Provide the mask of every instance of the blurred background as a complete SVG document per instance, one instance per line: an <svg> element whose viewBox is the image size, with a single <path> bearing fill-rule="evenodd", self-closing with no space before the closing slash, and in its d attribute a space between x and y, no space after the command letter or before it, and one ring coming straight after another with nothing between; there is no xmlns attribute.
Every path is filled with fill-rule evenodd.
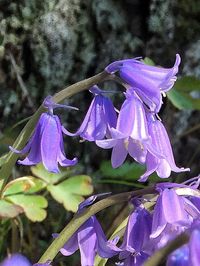
<svg viewBox="0 0 200 266"><path fill-rule="evenodd" d="M178 175L172 174L173 181L178 176L179 181L196 176L199 172L200 143L199 139L200 121L199 116L200 102L199 98L200 90L200 2L196 0L83 0L20 0L14 1L0 0L0 145L0 155L8 151L8 145L12 144L17 135L25 124L22 120L32 115L47 95L52 95L56 92L71 84L94 75L101 71L111 62L116 60L141 56L150 58L157 65L168 67L173 66L176 52L181 55L182 61L178 77L191 76L181 83L185 90L183 95L180 90L177 98L166 97L160 115L170 135L177 165L191 168L191 172ZM129 164L120 172L112 172L109 161L110 151L101 150L92 143L80 143L76 140L67 139L67 153L69 157L78 156L80 160L80 165L77 171L89 175L93 178L95 192L108 191L112 190L118 192L133 189L130 185L133 180L137 186L134 172ZM65 213L65 209L55 210L57 205L49 200L48 218L42 223L23 222L25 243L20 249L33 260L36 260L51 240L51 234L55 228L59 231L72 214ZM58 110L66 127L71 130L77 129L91 101L91 95L87 92L78 94L67 102L81 110L77 113ZM1 260L9 250L16 249L14 242L12 247L8 244L16 231L6 224L8 233L1 241L0 254ZM14 177L30 174L30 169L17 166L14 172ZM114 101L116 106L120 106L124 96L116 95ZM110 82L101 86L105 88L117 89L117 85ZM129 179L126 185L122 175L130 176L130 170L133 175L133 179ZM61 217L60 225L56 224L58 215ZM69 265L79 265L76 259ZM57 265L64 265L61 258ZM115 178L109 181L112 174ZM101 182L102 174L105 181ZM108 174L104 171L109 168Z"/></svg>

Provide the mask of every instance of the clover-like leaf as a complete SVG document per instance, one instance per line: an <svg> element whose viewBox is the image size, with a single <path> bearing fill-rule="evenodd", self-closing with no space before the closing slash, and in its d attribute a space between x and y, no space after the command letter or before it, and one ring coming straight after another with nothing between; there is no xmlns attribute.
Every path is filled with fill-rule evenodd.
<svg viewBox="0 0 200 266"><path fill-rule="evenodd" d="M44 188L45 187L45 183L41 180L31 176L26 176L18 178L14 180L13 180L6 185L3 191L3 196L6 196L19 193L32 193L37 192Z"/></svg>
<svg viewBox="0 0 200 266"><path fill-rule="evenodd" d="M71 211L76 212L78 208L78 206L84 199L83 195L84 196L90 195L93 191L92 181L90 177L86 175L80 175L72 177L71 177L66 180L63 182L57 185L48 185L47 188L48 190L51 194L54 199L60 203L62 203L66 209Z"/></svg>
<svg viewBox="0 0 200 266"><path fill-rule="evenodd" d="M48 205L48 203L46 199L42 196L38 195L30 195L19 194L15 195L7 196L6 199L7 199L15 204L20 206L24 210L25 214L30 220L34 222L38 222L43 221L46 217L47 214L45 209Z"/></svg>
<svg viewBox="0 0 200 266"><path fill-rule="evenodd" d="M17 216L19 214L24 212L23 208L18 205L14 204L3 199L1 199L0 202L0 217L3 218L13 218Z"/></svg>
<svg viewBox="0 0 200 266"><path fill-rule="evenodd" d="M60 180L66 177L69 177L72 171L71 171L69 167L61 169L61 172L59 173L53 173L48 171L44 168L43 164L39 163L41 164L35 165L37 166L32 166L31 169L32 174L38 177L43 180L48 184L52 184L56 183Z"/></svg>

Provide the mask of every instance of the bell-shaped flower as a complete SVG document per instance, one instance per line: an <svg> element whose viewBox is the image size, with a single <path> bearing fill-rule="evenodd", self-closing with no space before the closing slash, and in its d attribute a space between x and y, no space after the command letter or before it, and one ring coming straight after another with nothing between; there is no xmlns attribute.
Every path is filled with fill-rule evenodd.
<svg viewBox="0 0 200 266"><path fill-rule="evenodd" d="M191 228L190 238L188 243L180 248L176 250L171 254L170 255L167 260L167 266L189 266L187 265L195 266L199 266L200 260L200 227L192 229Z"/></svg>
<svg viewBox="0 0 200 266"><path fill-rule="evenodd" d="M123 164L128 154L139 163L145 163L147 151L145 145L149 138L146 117L144 107L142 102L132 88L129 88L125 94L126 98L121 108L118 116L116 128L111 128L111 138L103 140L96 141L96 144L100 147L106 149L112 148L111 163L114 168L118 167Z"/></svg>
<svg viewBox="0 0 200 266"><path fill-rule="evenodd" d="M165 92L169 90L173 87L174 83L176 80L176 73L177 75L179 65L181 60L179 55L177 53L175 63L172 68L166 68L158 67L147 65L141 61L137 59L130 59L122 60L114 62L107 66L105 70L110 73L114 73L118 71L121 78L132 87L134 88L137 93L141 98L149 107L153 111L158 112L161 106L162 102L162 97L161 92Z"/></svg>
<svg viewBox="0 0 200 266"><path fill-rule="evenodd" d="M101 257L105 258L109 258L114 256L118 253L118 249L115 245L116 239L112 241L107 241L106 237L96 217L92 216L84 223L80 227L60 250L61 253L65 256L70 256L79 249L81 257L81 266L94 265L94 260L97 253ZM78 213L80 213L86 206L91 205L98 196L92 196L79 205ZM54 234L54 238L58 235Z"/></svg>
<svg viewBox="0 0 200 266"><path fill-rule="evenodd" d="M157 189L160 193L157 199L156 204L154 208L153 217L152 227L151 238L156 238L162 234L162 233L166 234L174 232L172 237L176 236L176 232L179 233L190 227L194 220L200 217L200 210L192 203L191 198L194 197L190 195L179 195L181 190L186 191L185 194L186 194L188 190L190 194L195 194L195 190L192 189L192 187L180 185L179 184L180 188L178 188L178 184L166 183L166 185L157 187Z"/></svg>
<svg viewBox="0 0 200 266"><path fill-rule="evenodd" d="M122 244L119 248L123 251L128 251L132 253L139 253L144 250L145 246L148 242L150 238L151 229L152 223L152 217L151 215L145 208L141 207L137 207L135 211L134 211L130 214L123 240Z"/></svg>
<svg viewBox="0 0 200 266"><path fill-rule="evenodd" d="M32 266L32 265L26 257L18 253L14 253L16 254L13 254L9 257L4 260L0 265L1 266L18 266L16 265L21 266Z"/></svg>
<svg viewBox="0 0 200 266"><path fill-rule="evenodd" d="M35 129L30 139L25 147L21 150L17 150L14 148L10 147L11 151L16 153L23 154L28 153L27 157L23 160L18 160L18 163L24 165L34 165L42 162L44 166L47 170L55 173L59 172L58 163L61 166L66 167L74 165L77 163L77 159L75 158L72 160L67 159L64 151L64 147L62 131L62 126L60 120L58 116L53 114L53 109L57 107L64 106L53 103L48 97L44 102L44 106L48 108L49 112L45 113L42 113L39 119Z"/></svg>
<svg viewBox="0 0 200 266"><path fill-rule="evenodd" d="M182 168L177 167L175 163L173 154L172 149L168 135L164 126L161 121L158 120L154 114L149 113L147 116L148 126L148 132L151 138L151 149L148 149L147 155L146 158L146 165L147 169L145 173L141 176L140 181L143 182L147 180L148 176L152 174L155 170L157 174L157 175L162 178L168 178L172 172L170 171L179 172L189 171L191 169L180 167Z"/></svg>
<svg viewBox="0 0 200 266"><path fill-rule="evenodd" d="M93 86L90 90L91 93L93 93L94 97L89 108L85 117L81 125L78 130L74 133L70 133L70 132L64 129L65 134L67 135L74 136L78 136L78 135L82 138L89 141L101 140L102 139L106 136L110 136L109 132L111 127L116 127L117 115L111 100L107 97L103 95L109 92L103 91L98 88L98 86Z"/></svg>
<svg viewBox="0 0 200 266"><path fill-rule="evenodd" d="M122 262L116 265L130 265L130 266L134 265L138 266L143 264L145 260L149 257L148 250L147 252L146 247L150 239L151 228L152 224L152 218L150 213L144 208L139 206L140 207L137 207L135 211L130 214L126 228L122 244L119 248L121 251L119 255L119 259L123 261Z"/></svg>
<svg viewBox="0 0 200 266"><path fill-rule="evenodd" d="M170 266L188 266L192 264L189 264L189 249L187 245L185 245L180 248L176 250L169 256L167 260L167 264L165 265Z"/></svg>

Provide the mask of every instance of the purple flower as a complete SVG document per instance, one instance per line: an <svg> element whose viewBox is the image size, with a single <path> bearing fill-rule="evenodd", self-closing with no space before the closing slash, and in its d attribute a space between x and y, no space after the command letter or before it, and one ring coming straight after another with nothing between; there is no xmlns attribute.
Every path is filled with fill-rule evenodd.
<svg viewBox="0 0 200 266"><path fill-rule="evenodd" d="M187 266L192 264L189 264L189 249L187 245L184 245L184 246L174 251L168 258L167 262L167 266Z"/></svg>
<svg viewBox="0 0 200 266"><path fill-rule="evenodd" d="M175 163L173 154L169 138L165 128L161 121L158 120L154 114L149 113L147 116L148 124L148 131L151 138L151 146L152 148L148 150L146 158L146 163L147 171L141 176L140 181L143 182L147 180L148 176L152 174L155 170L157 174L157 175L162 178L167 178L171 175L171 171L178 172L188 171L191 169L187 168L185 169L181 167L181 168L177 167Z"/></svg>
<svg viewBox="0 0 200 266"><path fill-rule="evenodd" d="M115 239L112 241L107 241L106 237L98 221L95 216L91 216L76 232L67 242L61 249L60 252L65 256L70 256L79 249L81 257L81 266L94 265L94 261L96 254L104 258L109 258L117 254L119 248L115 247ZM97 196L92 196L84 202L79 207L79 212L83 210L87 205L91 205L93 201L97 198L98 194ZM54 233L54 237L58 236Z"/></svg>
<svg viewBox="0 0 200 266"><path fill-rule="evenodd" d="M101 140L102 139L106 136L110 136L109 132L111 127L115 127L116 125L117 116L113 105L111 100L103 95L108 92L100 90L97 86L93 86L91 90L90 90L94 95L94 99L93 99L86 115L79 129L78 129L76 133L71 133L67 131L64 129L65 134L72 136L75 136L80 135L80 137L89 141Z"/></svg>
<svg viewBox="0 0 200 266"><path fill-rule="evenodd" d="M115 62L107 66L105 70L110 73L114 73L118 71L121 78L133 88L141 98L149 107L153 111L158 112L161 106L162 102L161 92L165 92L169 90L173 87L174 83L176 80L176 75L178 71L178 67L180 63L180 57L177 53L176 58L176 62L172 68L164 68L152 66L147 65L142 62L135 59L128 59Z"/></svg>
<svg viewBox="0 0 200 266"><path fill-rule="evenodd" d="M53 103L52 104L48 97L43 104L49 109L49 112L41 114L41 115L34 131L33 134L25 147L21 150L17 150L11 147L10 148L12 152L23 154L28 153L27 157L23 160L18 160L18 163L24 165L34 165L42 162L44 166L47 170L55 173L59 172L58 164L64 167L75 165L77 163L77 159L75 158L72 160L67 159L64 150L64 146L62 132L62 128L60 120L58 116L53 114L53 109L61 106Z"/></svg>
<svg viewBox="0 0 200 266"><path fill-rule="evenodd" d="M200 228L194 228L191 233L189 243L178 249L173 252L168 258L167 262L167 266L185 266L189 265L194 266L199 266L200 260Z"/></svg>
<svg viewBox="0 0 200 266"><path fill-rule="evenodd" d="M119 167L123 163L126 158L128 154L138 162L141 163L145 163L147 150L145 146L149 138L146 117L144 107L142 102L132 88L129 88L125 94L126 98L122 106L118 116L116 128L111 128L111 139L99 140L95 143L100 147L106 149L113 148L112 153L111 160L113 168Z"/></svg>
<svg viewBox="0 0 200 266"><path fill-rule="evenodd" d="M139 253L144 250L145 245L148 243L151 231L152 221L152 217L151 215L145 208L137 207L135 211L130 215L124 236L123 242L121 246L120 245L120 249L124 251L124 250L128 251L132 253Z"/></svg>
<svg viewBox="0 0 200 266"><path fill-rule="evenodd" d="M13 254L9 257L4 260L0 265L1 266L18 266L16 265L21 266L31 266L31 264L28 260L27 258L22 255L18 253L14 254Z"/></svg>
<svg viewBox="0 0 200 266"><path fill-rule="evenodd" d="M141 207L137 207L135 211L130 214L128 222L124 236L123 242L119 248L121 251L119 255L119 259L124 261L122 263L117 265L127 265L133 266L131 265L139 266L143 264L145 260L149 257L148 251L146 250L148 242L149 242L150 238L152 219L151 215L145 208Z"/></svg>
<svg viewBox="0 0 200 266"><path fill-rule="evenodd" d="M151 238L156 238L162 234L163 233L165 239L169 240L169 237L175 237L176 235L190 227L194 220L200 217L200 210L194 205L190 199L192 196L187 195L183 196L178 194L180 190L177 188L177 184L174 184L174 188L166 188L166 186L163 186L163 190L161 185L157 188L160 193L157 199L156 204L154 208ZM189 187L180 185L180 188L186 191L189 189L192 193L193 188ZM169 184L171 183L166 183Z"/></svg>

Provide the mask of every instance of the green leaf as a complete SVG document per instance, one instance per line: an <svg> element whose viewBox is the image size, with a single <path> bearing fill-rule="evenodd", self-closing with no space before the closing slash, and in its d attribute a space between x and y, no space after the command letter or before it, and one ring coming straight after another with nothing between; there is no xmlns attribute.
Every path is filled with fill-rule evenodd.
<svg viewBox="0 0 200 266"><path fill-rule="evenodd" d="M197 78L193 76L185 76L177 80L174 86L175 89L182 92L189 92L196 91L200 91L200 79Z"/></svg>
<svg viewBox="0 0 200 266"><path fill-rule="evenodd" d="M118 178L123 177L123 179L132 180L136 180L143 174L145 170L144 166L142 166L136 163L131 163L125 162L123 165L116 169L117 168L112 168L110 161L103 161L100 167L100 172L103 177L114 178Z"/></svg>
<svg viewBox="0 0 200 266"><path fill-rule="evenodd" d="M23 208L22 208L18 205L14 204L2 199L1 201L0 199L0 217L5 218L13 218L17 216L18 214L23 213Z"/></svg>
<svg viewBox="0 0 200 266"><path fill-rule="evenodd" d="M144 64L152 66L155 66L155 64L153 60L148 57L145 57L145 58L141 60Z"/></svg>
<svg viewBox="0 0 200 266"><path fill-rule="evenodd" d="M196 99L192 97L189 93L178 91L180 90L173 89L167 93L167 95L169 99L175 107L176 107L181 110L187 109L194 110L200 110L200 99Z"/></svg>
<svg viewBox="0 0 200 266"><path fill-rule="evenodd" d="M56 183L60 180L66 177L70 177L69 176L72 172L70 168L63 168L60 173L53 173L48 171L44 168L43 164L38 164L38 165L31 167L31 173L45 181L48 184L52 184Z"/></svg>
<svg viewBox="0 0 200 266"><path fill-rule="evenodd" d="M6 199L8 199L12 202L22 207L24 211L26 216L32 221L34 222L38 222L42 221L46 218L47 212L46 214L46 210L44 210L48 205L48 203L46 199L42 196L36 195L26 195L20 194L22 195L17 195L7 196Z"/></svg>
<svg viewBox="0 0 200 266"><path fill-rule="evenodd" d="M48 190L51 194L54 199L60 203L63 204L66 209L71 211L76 212L78 208L78 206L84 199L83 195L84 196L90 195L93 191L93 187L91 183L92 181L90 177L86 175L78 175L80 176L76 176L72 177L57 185L48 185L47 188Z"/></svg>
<svg viewBox="0 0 200 266"><path fill-rule="evenodd" d="M34 193L39 191L45 187L45 185L43 181L34 177L30 176L23 176L25 177L18 178L8 183L5 187L3 192L3 196L20 193Z"/></svg>

